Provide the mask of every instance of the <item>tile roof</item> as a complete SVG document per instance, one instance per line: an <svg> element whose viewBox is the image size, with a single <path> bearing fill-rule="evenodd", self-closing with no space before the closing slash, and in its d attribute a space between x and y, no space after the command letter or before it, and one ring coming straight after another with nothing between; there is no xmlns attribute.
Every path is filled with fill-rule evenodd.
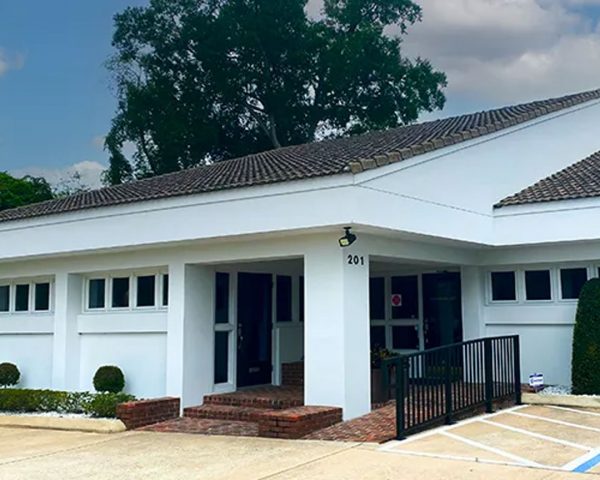
<svg viewBox="0 0 600 480"><path fill-rule="evenodd" d="M301 145L285 147L160 176L74 195L63 199L54 200L0 212L0 222L156 199L194 194L352 172L356 173L396 162L447 146L453 145L522 123L562 109L600 98L600 89L576 94L417 124L345 138L327 140Z"/></svg>
<svg viewBox="0 0 600 480"><path fill-rule="evenodd" d="M494 208L500 208L504 206L529 204L562 200L587 198L600 196L600 151L554 174L519 192L500 201Z"/></svg>

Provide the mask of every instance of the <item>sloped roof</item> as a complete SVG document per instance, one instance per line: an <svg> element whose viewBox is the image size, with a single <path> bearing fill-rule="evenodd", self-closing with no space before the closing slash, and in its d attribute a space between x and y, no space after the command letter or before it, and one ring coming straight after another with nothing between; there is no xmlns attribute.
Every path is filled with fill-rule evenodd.
<svg viewBox="0 0 600 480"><path fill-rule="evenodd" d="M600 196L600 151L550 176L519 192L500 201L495 207L500 208L504 206L529 204L562 200L587 198Z"/></svg>
<svg viewBox="0 0 600 480"><path fill-rule="evenodd" d="M160 176L74 195L69 197L0 212L0 222L75 211L79 210L244 187L339 174L347 172L356 173L407 159L427 152L475 138L525 122L562 109L600 98L600 89L576 94L417 124L345 138L328 140L301 145L285 147Z"/></svg>

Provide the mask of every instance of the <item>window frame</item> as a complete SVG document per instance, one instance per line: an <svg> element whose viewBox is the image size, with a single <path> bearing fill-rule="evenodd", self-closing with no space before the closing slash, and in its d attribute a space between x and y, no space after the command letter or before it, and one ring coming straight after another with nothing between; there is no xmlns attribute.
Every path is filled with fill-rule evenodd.
<svg viewBox="0 0 600 480"><path fill-rule="evenodd" d="M502 305L509 304L516 304L520 302L520 291L519 270L515 268L496 268L488 271L486 276L487 286L486 290L488 303L493 304L498 304ZM512 273L514 277L515 284L514 288L515 296L515 300L495 300L493 297L493 282L492 278L494 273Z"/></svg>
<svg viewBox="0 0 600 480"><path fill-rule="evenodd" d="M557 298L557 301L561 303L577 303L580 298L564 298L563 294L562 279L562 271L565 270L584 269L586 272L586 282L593 278L596 278L594 274L594 267L590 267L589 265L576 264L568 265L569 264L563 265L562 264L556 267Z"/></svg>
<svg viewBox="0 0 600 480"><path fill-rule="evenodd" d="M523 304L547 304L557 302L556 274L557 268L544 265L533 265L531 266L525 266L521 271L523 295ZM539 272L542 271L547 271L549 276L549 287L550 299L527 299L527 285L526 278L527 272Z"/></svg>
<svg viewBox="0 0 600 480"><path fill-rule="evenodd" d="M55 284L54 277L46 276L41 277L9 279L0 280L0 286L4 287L8 287L8 299L9 307L7 311L0 311L0 316L17 315L48 315L54 313L54 302ZM48 310L37 310L35 307L35 293L37 284L48 284ZM17 285L28 285L27 310L16 310L16 295Z"/></svg>
<svg viewBox="0 0 600 480"><path fill-rule="evenodd" d="M84 278L84 289L82 297L82 312L91 314L104 313L143 312L163 312L168 310L168 305L163 305L163 282L164 276L170 273L164 269L141 269L134 270L94 273L86 274ZM147 277L154 276L154 306L137 306L137 281L138 277ZM128 278L129 282L128 307L113 307L113 281L120 278ZM104 307L100 308L90 308L89 304L90 298L90 282L93 280L105 280Z"/></svg>

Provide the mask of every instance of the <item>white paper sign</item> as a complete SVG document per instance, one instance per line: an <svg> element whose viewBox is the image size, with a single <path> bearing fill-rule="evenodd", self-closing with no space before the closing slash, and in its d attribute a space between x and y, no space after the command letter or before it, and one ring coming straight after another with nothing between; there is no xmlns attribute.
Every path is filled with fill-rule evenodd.
<svg viewBox="0 0 600 480"><path fill-rule="evenodd" d="M530 386L535 388L544 386L544 378L543 374L539 373L535 373L530 375L529 376L529 384Z"/></svg>

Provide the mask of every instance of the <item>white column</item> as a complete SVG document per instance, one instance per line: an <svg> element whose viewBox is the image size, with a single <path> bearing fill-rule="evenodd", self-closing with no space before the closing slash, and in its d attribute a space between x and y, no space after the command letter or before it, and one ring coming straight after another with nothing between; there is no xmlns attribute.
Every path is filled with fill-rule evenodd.
<svg viewBox="0 0 600 480"><path fill-rule="evenodd" d="M485 336L485 327L483 315L484 296L485 292L483 275L481 268L474 266L463 266L461 270L462 308L463 338L465 340L477 339Z"/></svg>
<svg viewBox="0 0 600 480"><path fill-rule="evenodd" d="M77 316L82 310L82 300L83 278L79 275L61 272L56 274L54 286L54 312L55 320L54 324L53 345L52 388L58 390L75 390L79 389L80 348L77 327Z"/></svg>
<svg viewBox="0 0 600 480"><path fill-rule="evenodd" d="M166 385L167 395L181 398L183 407L201 404L204 395L212 392L214 371L214 329L213 325L214 279L214 270L208 267L177 263L169 266L169 302L167 348L167 372Z"/></svg>
<svg viewBox="0 0 600 480"><path fill-rule="evenodd" d="M345 249L340 248L337 242L338 235L324 238L309 247L305 255L305 403L310 405L338 406L343 408L344 420L353 418L370 412L370 357L368 292L369 288L369 258L359 238L355 244Z"/></svg>

